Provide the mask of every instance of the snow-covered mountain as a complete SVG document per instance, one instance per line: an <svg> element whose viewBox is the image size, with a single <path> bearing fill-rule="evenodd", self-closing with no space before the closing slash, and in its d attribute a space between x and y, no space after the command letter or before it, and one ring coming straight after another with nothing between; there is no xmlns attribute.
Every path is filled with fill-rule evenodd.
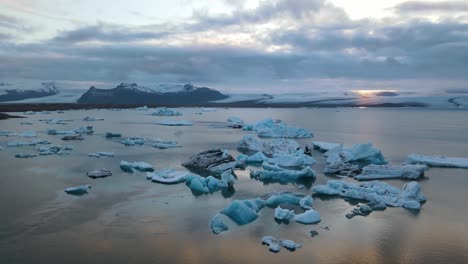
<svg viewBox="0 0 468 264"><path fill-rule="evenodd" d="M197 87L190 84L180 85L162 85L154 87L139 86L134 83L123 83L112 89L99 89L93 86L78 99L77 103L104 104L160 104L187 105L203 103L227 98L229 97L216 90L205 87Z"/></svg>
<svg viewBox="0 0 468 264"><path fill-rule="evenodd" d="M59 93L59 92L54 82L42 82L38 88L29 85L15 84L17 85L4 82L0 82L0 102L12 101L16 101L28 99L33 98L38 98L55 95Z"/></svg>

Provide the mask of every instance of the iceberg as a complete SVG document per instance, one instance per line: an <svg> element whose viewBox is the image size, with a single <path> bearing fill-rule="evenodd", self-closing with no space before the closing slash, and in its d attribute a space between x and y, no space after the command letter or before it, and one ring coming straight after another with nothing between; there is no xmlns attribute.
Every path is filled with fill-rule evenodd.
<svg viewBox="0 0 468 264"><path fill-rule="evenodd" d="M80 127L74 130L75 133L82 134L90 134L94 133L93 126L88 126L84 127Z"/></svg>
<svg viewBox="0 0 468 264"><path fill-rule="evenodd" d="M216 234L218 234L228 230L228 226L223 222L223 219L221 214L218 213L211 219L210 224L210 228L211 228L213 233Z"/></svg>
<svg viewBox="0 0 468 264"><path fill-rule="evenodd" d="M295 153L299 148L300 150L300 145L296 141L292 139L279 138L266 142L259 140L252 134L247 134L249 135L244 135L242 139L237 143L237 147L239 150L243 150L259 152L263 152L265 155L272 156L275 154L288 154Z"/></svg>
<svg viewBox="0 0 468 264"><path fill-rule="evenodd" d="M67 135L62 137L61 139L66 141L73 140L84 140L84 138L79 134L75 134L73 135Z"/></svg>
<svg viewBox="0 0 468 264"><path fill-rule="evenodd" d="M12 147L32 146L39 145L45 145L50 144L50 142L46 140L36 140L28 142L15 140L7 143L7 146Z"/></svg>
<svg viewBox="0 0 468 264"><path fill-rule="evenodd" d="M244 124L244 121L238 117L229 117L227 120L227 126L233 128L242 128Z"/></svg>
<svg viewBox="0 0 468 264"><path fill-rule="evenodd" d="M49 119L45 120L46 124L57 124L64 125L69 124L67 123L71 121L72 120L56 119ZM44 120L40 120L38 121L42 121Z"/></svg>
<svg viewBox="0 0 468 264"><path fill-rule="evenodd" d="M317 194L326 195L339 195L340 197L361 200L370 202L370 207L375 210L374 206L381 210L387 206L396 207L401 207L419 210L421 206L426 200L425 196L421 192L419 183L413 181L404 185L403 190L380 181L374 181L357 184L344 181L334 180L328 180L326 185L318 185L313 187L313 192Z"/></svg>
<svg viewBox="0 0 468 264"><path fill-rule="evenodd" d="M182 166L198 171L202 172L206 171L219 174L225 171L233 169L241 169L245 168L245 162L241 161L236 161L229 153L218 148L215 148L204 151L198 153L182 163Z"/></svg>
<svg viewBox="0 0 468 264"><path fill-rule="evenodd" d="M33 125L33 123L31 122L20 122L20 125Z"/></svg>
<svg viewBox="0 0 468 264"><path fill-rule="evenodd" d="M82 120L87 121L101 121L105 119L100 118L96 118L87 116Z"/></svg>
<svg viewBox="0 0 468 264"><path fill-rule="evenodd" d="M37 133L34 131L28 131L18 134L19 137L28 138L37 137Z"/></svg>
<svg viewBox="0 0 468 264"><path fill-rule="evenodd" d="M245 161L246 164L260 164L268 160L268 156L267 158L262 152L257 152L256 154L249 156L242 154L237 157L237 160L240 160Z"/></svg>
<svg viewBox="0 0 468 264"><path fill-rule="evenodd" d="M367 180L390 179L400 179L415 180L420 178L424 176L424 172L429 168L425 165L403 165L399 166L387 165L374 165L372 164L367 166L362 169L362 173L354 177L355 179L360 181Z"/></svg>
<svg viewBox="0 0 468 264"><path fill-rule="evenodd" d="M121 143L127 146L142 145L144 144L145 140L145 139L137 137L130 137L132 138L127 138L121 141Z"/></svg>
<svg viewBox="0 0 468 264"><path fill-rule="evenodd" d="M185 179L186 181L186 185L191 189L193 193L198 194L206 194L214 192L223 189L233 188L236 179L229 170L221 174L221 179L214 178L213 176L203 177L196 175L187 175Z"/></svg>
<svg viewBox="0 0 468 264"><path fill-rule="evenodd" d="M316 161L311 156L304 154L303 150L298 150L298 151L292 154L282 153L284 154L275 154L274 153L273 158L268 159L268 162L276 164L280 166L287 167L301 167L313 165Z"/></svg>
<svg viewBox="0 0 468 264"><path fill-rule="evenodd" d="M64 146L64 147L56 145L40 145L35 147L35 149L40 153L38 154L43 156L46 155L51 155L55 154L60 155L66 155L70 154L69 151L73 150L73 147L69 146Z"/></svg>
<svg viewBox="0 0 468 264"><path fill-rule="evenodd" d="M313 200L311 196L309 195L308 195L303 198L299 200L299 204L302 209L307 210L311 209L313 204Z"/></svg>
<svg viewBox="0 0 468 264"><path fill-rule="evenodd" d="M171 126L192 126L193 124L192 122L181 120L182 121L168 120L164 120L162 121L156 122L154 123L158 125Z"/></svg>
<svg viewBox="0 0 468 264"><path fill-rule="evenodd" d="M18 134L8 131L0 130L0 136L10 137L11 136L15 136Z"/></svg>
<svg viewBox="0 0 468 264"><path fill-rule="evenodd" d="M294 218L295 221L299 223L306 224L315 224L321 221L321 218L319 213L313 209L309 209L304 212L305 213L295 215Z"/></svg>
<svg viewBox="0 0 468 264"><path fill-rule="evenodd" d="M301 248L302 246L303 245L293 242L295 241L289 240L280 240L275 238L271 236L264 236L262 239L262 245L268 245L270 251L276 253L280 251L281 247L283 247L291 251L295 251L297 248Z"/></svg>
<svg viewBox="0 0 468 264"><path fill-rule="evenodd" d="M239 225L244 225L254 221L259 217L257 213L263 206L256 200L252 201L248 200L234 200L230 205L222 210L221 213L227 216Z"/></svg>
<svg viewBox="0 0 468 264"><path fill-rule="evenodd" d="M98 158L103 157L114 157L114 153L112 152L96 152L92 153L89 153L88 156L90 157L94 157Z"/></svg>
<svg viewBox="0 0 468 264"><path fill-rule="evenodd" d="M106 169L99 169L97 170L96 170L86 173L87 176L94 179L98 178L102 178L107 177L112 175L111 171Z"/></svg>
<svg viewBox="0 0 468 264"><path fill-rule="evenodd" d="M110 132L106 132L106 138L109 138L120 137L123 136L119 133Z"/></svg>
<svg viewBox="0 0 468 264"><path fill-rule="evenodd" d="M263 182L278 182L285 183L293 181L296 181L300 179L315 179L316 174L310 167L306 167L301 170L293 170L285 169L280 167L276 164L272 164L265 162L261 165L264 170L255 170L250 172L251 178L259 180Z"/></svg>
<svg viewBox="0 0 468 264"><path fill-rule="evenodd" d="M268 138L309 138L314 135L308 130L303 128L297 128L288 126L287 124L279 120L275 120L268 118L263 120L256 123L246 125L242 128L245 130L251 130L257 132L259 137Z"/></svg>
<svg viewBox="0 0 468 264"><path fill-rule="evenodd" d="M284 220L286 221L293 217L295 215L293 210L284 209L279 206L275 208L274 217L275 219L280 220Z"/></svg>
<svg viewBox="0 0 468 264"><path fill-rule="evenodd" d="M359 204L349 213L345 214L346 218L350 219L358 215L365 216L370 214L373 210L369 205L365 204Z"/></svg>
<svg viewBox="0 0 468 264"><path fill-rule="evenodd" d="M23 153L19 153L14 155L16 156L14 157L19 158L30 158L38 156L34 154Z"/></svg>
<svg viewBox="0 0 468 264"><path fill-rule="evenodd" d="M124 172L128 172L132 173L136 171L145 172L150 172L154 171L153 166L147 163L143 162L133 162L121 161L120 163L120 167Z"/></svg>
<svg viewBox="0 0 468 264"><path fill-rule="evenodd" d="M76 195L83 195L89 192L88 191L90 188L91 190L91 185L81 185L83 186L69 187L64 190L64 191L69 194Z"/></svg>
<svg viewBox="0 0 468 264"><path fill-rule="evenodd" d="M314 141L313 143L312 141L313 148L321 152L326 152L335 148L339 146L340 144L335 143L323 142L318 141Z"/></svg>
<svg viewBox="0 0 468 264"><path fill-rule="evenodd" d="M178 142L174 140L156 140L158 141L154 142L152 146L159 149L177 148L181 147L183 146L178 145Z"/></svg>
<svg viewBox="0 0 468 264"><path fill-rule="evenodd" d="M140 111L147 111L149 109L146 105L144 106L135 108L135 110Z"/></svg>
<svg viewBox="0 0 468 264"><path fill-rule="evenodd" d="M285 192L280 192L272 194L265 202L265 205L269 207L274 208L280 205L285 204L296 205L300 205L300 201L304 198L304 195L287 191L283 191Z"/></svg>
<svg viewBox="0 0 468 264"><path fill-rule="evenodd" d="M46 132L50 135L61 135L76 134L76 132L71 130L62 130L50 129Z"/></svg>
<svg viewBox="0 0 468 264"><path fill-rule="evenodd" d="M457 157L435 156L427 156L415 154L409 154L405 162L405 164L425 164L429 166L438 167L449 167L464 168L468 168L468 158Z"/></svg>
<svg viewBox="0 0 468 264"><path fill-rule="evenodd" d="M159 107L161 108L156 108L154 112L151 114L154 116L181 116L182 114L182 113L175 109L163 107Z"/></svg>
<svg viewBox="0 0 468 264"><path fill-rule="evenodd" d="M155 172L147 172L147 174L146 178L149 179L154 182L166 184L173 184L180 183L185 181L187 176L191 174L190 173L185 171L177 171L173 169L166 169L161 171Z"/></svg>

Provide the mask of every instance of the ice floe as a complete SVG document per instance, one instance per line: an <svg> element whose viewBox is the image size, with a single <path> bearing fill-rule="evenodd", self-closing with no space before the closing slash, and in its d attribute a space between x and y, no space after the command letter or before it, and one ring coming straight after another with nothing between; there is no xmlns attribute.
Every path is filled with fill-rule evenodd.
<svg viewBox="0 0 468 264"><path fill-rule="evenodd" d="M297 249L302 247L302 245L294 242L295 241L289 240L283 240L277 239L271 236L264 236L262 239L262 244L264 245L268 245L271 252L275 252L276 253L280 251L281 247L283 247L291 251L293 251Z"/></svg>
<svg viewBox="0 0 468 264"><path fill-rule="evenodd" d="M194 124L191 122L182 120L178 121L174 120L162 120L164 121L159 121L154 123L158 125L171 126L191 126Z"/></svg>
<svg viewBox="0 0 468 264"><path fill-rule="evenodd" d="M384 209L386 206L397 207L402 207L412 209L420 209L422 203L427 200L421 192L420 185L416 182L410 182L404 185L403 190L383 182L378 181L374 181L358 184L337 180L328 180L326 185L318 185L313 187L313 192L317 194L326 195L338 195L345 198L349 198L366 201L370 202L369 206L374 210L374 206L380 209Z"/></svg>
<svg viewBox="0 0 468 264"><path fill-rule="evenodd" d="M286 221L293 217L295 215L293 210L284 209L279 206L275 208L274 217L275 219L280 220L286 220Z"/></svg>
<svg viewBox="0 0 468 264"><path fill-rule="evenodd" d="M14 157L19 158L30 158L38 156L35 154L22 153L18 153L14 155L16 156Z"/></svg>
<svg viewBox="0 0 468 264"><path fill-rule="evenodd" d="M27 138L37 137L37 133L34 131L26 131L17 135L20 137Z"/></svg>
<svg viewBox="0 0 468 264"><path fill-rule="evenodd" d="M309 209L304 212L303 213L294 215L294 221L304 224L315 224L321 221L321 218L319 213L313 209Z"/></svg>
<svg viewBox="0 0 468 264"><path fill-rule="evenodd" d="M89 153L88 156L90 157L94 157L98 158L103 157L114 157L114 153L112 152L96 152L92 153Z"/></svg>
<svg viewBox="0 0 468 264"><path fill-rule="evenodd" d="M130 138L125 138L124 140L120 141L123 144L127 146L142 145L144 144L146 140L144 138L136 137L132 137Z"/></svg>
<svg viewBox="0 0 468 264"><path fill-rule="evenodd" d="M429 166L440 167L449 167L464 168L468 168L468 158L457 157L435 156L427 156L415 154L409 154L405 162L407 164L425 164Z"/></svg>
<svg viewBox="0 0 468 264"><path fill-rule="evenodd" d="M187 176L191 174L190 173L186 171L177 171L173 169L166 169L161 171L153 172L147 172L146 178L149 179L154 182L166 184L173 184L180 183L185 181Z"/></svg>
<svg viewBox="0 0 468 264"><path fill-rule="evenodd" d="M251 178L257 179L263 182L278 182L285 183L293 181L296 181L300 179L315 179L316 174L310 167L306 167L300 170L294 170L286 169L281 167L276 164L272 164L265 161L262 165L263 170L252 170L250 173Z"/></svg>
<svg viewBox="0 0 468 264"><path fill-rule="evenodd" d="M255 199L243 200L235 200L231 202L231 204L222 210L221 213L227 216L232 220L239 225L244 225L254 221L258 218L258 213L264 206L266 202L259 198L253 198Z"/></svg>
<svg viewBox="0 0 468 264"><path fill-rule="evenodd" d="M83 186L69 187L64 190L64 191L69 194L74 195L83 195L89 192L88 191L90 188L91 190L91 185L81 185Z"/></svg>
<svg viewBox="0 0 468 264"><path fill-rule="evenodd" d="M202 172L206 171L214 173L221 173L228 170L241 168L240 169L245 168L245 162L235 160L229 153L218 148L216 148L203 151L198 153L181 164L190 169Z"/></svg>
<svg viewBox="0 0 468 264"><path fill-rule="evenodd" d="M269 118L263 120L256 123L250 124L243 126L243 130L249 130L256 131L259 137L270 138L309 138L314 135L308 130L303 128L298 128L289 126L285 123L279 120L274 120Z"/></svg>
<svg viewBox="0 0 468 264"><path fill-rule="evenodd" d="M224 223L223 218L221 214L218 213L214 215L210 222L210 228L211 228L213 233L215 234L219 234L220 233L228 230L228 226Z"/></svg>
<svg viewBox="0 0 468 264"><path fill-rule="evenodd" d="M178 145L178 142L174 140L162 140L158 139L151 145L154 147L160 149L177 148L181 147L182 146Z"/></svg>
<svg viewBox="0 0 468 264"><path fill-rule="evenodd" d="M177 110L172 108L160 107L161 108L156 108L154 112L151 114L154 116L180 116L183 114Z"/></svg>
<svg viewBox="0 0 468 264"><path fill-rule="evenodd" d="M233 128L242 128L244 125L244 121L238 117L229 117L227 120L227 126Z"/></svg>
<svg viewBox="0 0 468 264"><path fill-rule="evenodd" d="M424 176L424 172L429 168L425 165L418 165L420 164L412 165L401 165L397 166L393 165L375 165L371 164L363 168L361 174L354 177L357 180L363 181L364 180L392 179L398 178L399 179L415 180L420 178Z"/></svg>
<svg viewBox="0 0 468 264"><path fill-rule="evenodd" d="M53 154L60 155L68 155L73 149L73 147L71 146L67 146L49 145L40 145L35 147L35 149L40 153L38 154L43 156L48 155L55 155Z"/></svg>
<svg viewBox="0 0 468 264"><path fill-rule="evenodd" d="M294 153L301 147L294 139L277 138L270 141L263 141L258 139L252 134L247 134L249 135L244 135L242 139L237 143L237 147L239 150L243 150L259 152L259 151L269 156L273 156L275 154L289 154Z"/></svg>
<svg viewBox="0 0 468 264"><path fill-rule="evenodd" d="M121 161L120 163L120 167L123 171L132 173L136 171L145 172L150 172L154 171L153 166L150 164L143 162L133 162Z"/></svg>
<svg viewBox="0 0 468 264"><path fill-rule="evenodd" d="M104 169L100 169L96 170L86 173L87 176L94 179L98 178L102 178L107 177L112 175L112 172L110 170Z"/></svg>

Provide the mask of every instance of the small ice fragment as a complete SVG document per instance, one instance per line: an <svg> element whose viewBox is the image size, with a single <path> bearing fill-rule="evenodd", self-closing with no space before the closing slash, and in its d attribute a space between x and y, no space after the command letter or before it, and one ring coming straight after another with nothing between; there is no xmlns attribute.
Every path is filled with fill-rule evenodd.
<svg viewBox="0 0 468 264"><path fill-rule="evenodd" d="M316 211L314 209L310 209L301 214L297 214L294 216L294 220L299 223L306 224L315 224L321 221L320 214Z"/></svg>
<svg viewBox="0 0 468 264"><path fill-rule="evenodd" d="M226 226L224 222L221 214L217 213L211 220L210 222L210 226L214 234L218 234L220 233L228 230L228 226Z"/></svg>
<svg viewBox="0 0 468 264"><path fill-rule="evenodd" d="M106 133L106 138L122 137L120 136L122 136L121 133L107 132Z"/></svg>
<svg viewBox="0 0 468 264"><path fill-rule="evenodd" d="M295 215L293 210L284 209L279 206L276 209L275 207L274 217L275 219L280 220L288 220Z"/></svg>
<svg viewBox="0 0 468 264"><path fill-rule="evenodd" d="M192 122L181 120L182 121L170 120L165 120L161 121L155 122L155 124L167 126L192 126L193 124Z"/></svg>
<svg viewBox="0 0 468 264"><path fill-rule="evenodd" d="M22 153L18 153L14 155L16 156L14 157L19 158L30 158L38 156L34 154Z"/></svg>
<svg viewBox="0 0 468 264"><path fill-rule="evenodd" d="M150 172L154 171L153 166L147 163L143 162L133 162L121 161L120 163L120 167L123 171L132 173L135 171L146 172Z"/></svg>
<svg viewBox="0 0 468 264"><path fill-rule="evenodd" d="M111 171L106 169L99 169L87 173L87 176L94 179L97 178L102 178L107 177L112 175Z"/></svg>
<svg viewBox="0 0 468 264"><path fill-rule="evenodd" d="M69 187L64 190L64 191L69 194L76 195L82 195L88 193L88 189L92 188L91 187L91 185L81 185L83 186Z"/></svg>

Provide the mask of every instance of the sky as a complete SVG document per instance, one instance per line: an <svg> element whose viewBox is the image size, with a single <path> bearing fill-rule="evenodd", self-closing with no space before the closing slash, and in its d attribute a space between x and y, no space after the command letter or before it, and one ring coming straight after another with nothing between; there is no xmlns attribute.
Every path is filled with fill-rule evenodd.
<svg viewBox="0 0 468 264"><path fill-rule="evenodd" d="M121 82L135 82L139 84L188 83L204 85L233 93L281 93L308 92L329 90L388 89L405 92L468 88L468 0L441 1L359 0L204 0L128 0L0 0L0 81L22 79L76 83L117 84Z"/></svg>

